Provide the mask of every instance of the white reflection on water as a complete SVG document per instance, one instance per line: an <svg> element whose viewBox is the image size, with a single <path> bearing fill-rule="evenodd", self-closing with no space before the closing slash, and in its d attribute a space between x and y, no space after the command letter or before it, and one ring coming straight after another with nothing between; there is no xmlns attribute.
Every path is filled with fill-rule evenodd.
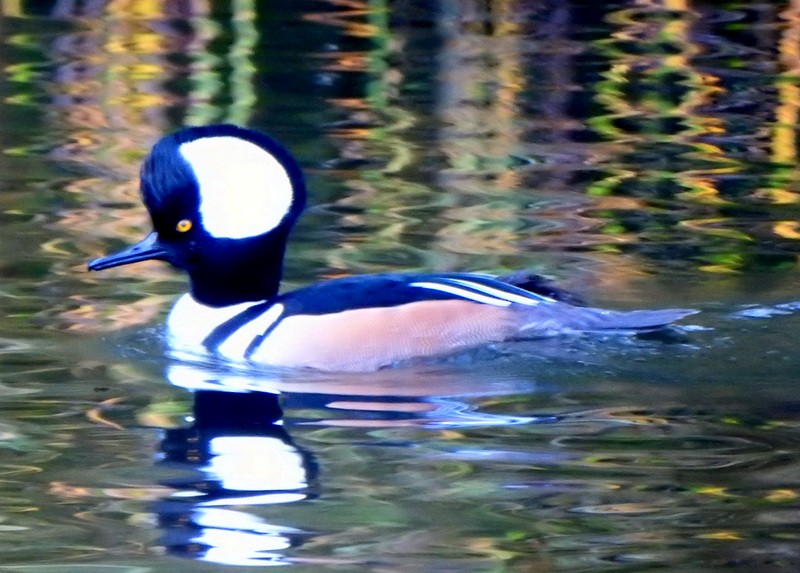
<svg viewBox="0 0 800 573"><path fill-rule="evenodd" d="M300 530L266 523L252 515L237 511L220 509L198 508L193 517L196 524L202 528L201 533L193 537L191 541L209 548L199 560L221 564L243 566L264 566L289 564L280 552L291 547L291 541L286 534L299 534Z"/></svg>
<svg viewBox="0 0 800 573"><path fill-rule="evenodd" d="M173 363L167 367L167 378L174 385L196 391L211 391L241 393L252 392L280 394L320 396L332 415L328 418L311 422L318 425L341 426L374 425L373 415L382 415L382 423L387 423L392 414L403 417L392 422L396 425L410 424L432 427L440 426L459 427L526 424L552 421L552 416L514 416L483 413L461 398L512 394L534 386L531 381L513 376L491 378L460 368L386 370L367 375L331 374L302 371L277 372L270 374L235 372L230 373L199 364ZM245 451L221 456L233 464L240 460L246 463L257 453L252 450L250 458ZM239 447L257 449L260 444L240 444ZM342 418L340 412L348 412L352 417ZM226 447L238 447L235 443Z"/></svg>
<svg viewBox="0 0 800 573"><path fill-rule="evenodd" d="M202 469L219 482L225 489L250 491L259 490L287 490L302 489L308 486L302 460L296 449L276 438L255 436L221 436L211 440L209 449L213 456L209 464Z"/></svg>

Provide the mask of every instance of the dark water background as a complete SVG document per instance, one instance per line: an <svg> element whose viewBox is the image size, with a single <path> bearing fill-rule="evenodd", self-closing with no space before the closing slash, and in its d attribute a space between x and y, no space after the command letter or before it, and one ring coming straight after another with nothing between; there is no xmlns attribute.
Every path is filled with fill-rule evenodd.
<svg viewBox="0 0 800 573"><path fill-rule="evenodd" d="M0 571L87 572L215 571L249 565L284 565L296 571L454 572L789 571L800 569L800 411L797 342L800 331L800 180L797 125L800 112L800 2L644 0L622 2L534 1L83 1L1 1L0 10ZM551 276L596 304L619 308L677 306L702 309L681 331L658 337L554 340L489 349L437 363L361 376L312 375L256 376L193 369L165 360L158 326L186 281L161 263L147 263L97 274L86 273L84 261L139 239L149 226L136 189L139 161L158 136L182 126L222 121L247 124L278 136L295 152L308 174L312 206L294 235L286 269L288 286L352 273L403 270L508 272L525 268Z"/></svg>

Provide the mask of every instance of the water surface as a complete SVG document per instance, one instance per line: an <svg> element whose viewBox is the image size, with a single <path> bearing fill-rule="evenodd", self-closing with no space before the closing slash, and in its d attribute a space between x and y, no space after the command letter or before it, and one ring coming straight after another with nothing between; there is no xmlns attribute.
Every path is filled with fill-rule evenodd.
<svg viewBox="0 0 800 573"><path fill-rule="evenodd" d="M0 343L0 571L207 571L279 564L296 571L786 571L800 567L798 358L800 233L797 123L800 106L800 6L795 2L428 2L4 2L0 9ZM634 337L571 338L506 345L374 374L249 373L171 362L165 357L159 325L186 281L161 263L145 263L93 275L85 271L85 261L140 239L149 227L136 187L139 162L158 137L179 127L220 121L242 123L274 134L294 151L308 174L311 206L292 238L286 273L287 288L332 276L381 271L536 271L551 277L593 303L618 308L681 306L703 311L671 333Z"/></svg>

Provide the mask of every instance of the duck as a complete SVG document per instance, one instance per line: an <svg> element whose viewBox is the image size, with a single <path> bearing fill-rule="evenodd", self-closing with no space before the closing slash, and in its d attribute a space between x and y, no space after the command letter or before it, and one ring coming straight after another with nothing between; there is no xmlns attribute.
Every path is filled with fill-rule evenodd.
<svg viewBox="0 0 800 573"><path fill-rule="evenodd" d="M191 290L176 301L166 319L166 339L176 355L218 360L242 366L348 372L367 372L513 340L550 337L567 333L636 332L663 328L695 312L690 309L611 310L579 305L537 280L502 280L489 275L461 272L419 272L355 275L329 279L286 292L280 290L287 239L306 205L307 191L303 173L296 159L279 141L261 132L228 123L184 128L160 138L145 157L140 174L140 192L153 229L142 241L118 252L89 261L88 270L96 271L152 259L164 261L188 274Z"/></svg>

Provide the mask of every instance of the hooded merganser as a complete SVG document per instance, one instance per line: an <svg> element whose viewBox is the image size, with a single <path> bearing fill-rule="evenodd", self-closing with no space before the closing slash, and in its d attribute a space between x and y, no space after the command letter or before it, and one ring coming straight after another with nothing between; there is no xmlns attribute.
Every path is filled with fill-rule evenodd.
<svg viewBox="0 0 800 573"><path fill-rule="evenodd" d="M288 234L304 208L306 191L302 172L294 158L281 144L261 133L233 125L214 125L184 129L158 140L145 160L141 173L141 192L154 229L143 241L123 251L89 262L89 270L99 270L149 259L161 259L189 273L191 292L180 297L167 319L167 335L172 349L257 365L339 371L369 371L414 358L435 356L494 342L586 331L622 331L658 329L696 311L681 309L615 311L579 306L484 275L461 273L359 275L329 280L279 295L285 246Z"/></svg>

